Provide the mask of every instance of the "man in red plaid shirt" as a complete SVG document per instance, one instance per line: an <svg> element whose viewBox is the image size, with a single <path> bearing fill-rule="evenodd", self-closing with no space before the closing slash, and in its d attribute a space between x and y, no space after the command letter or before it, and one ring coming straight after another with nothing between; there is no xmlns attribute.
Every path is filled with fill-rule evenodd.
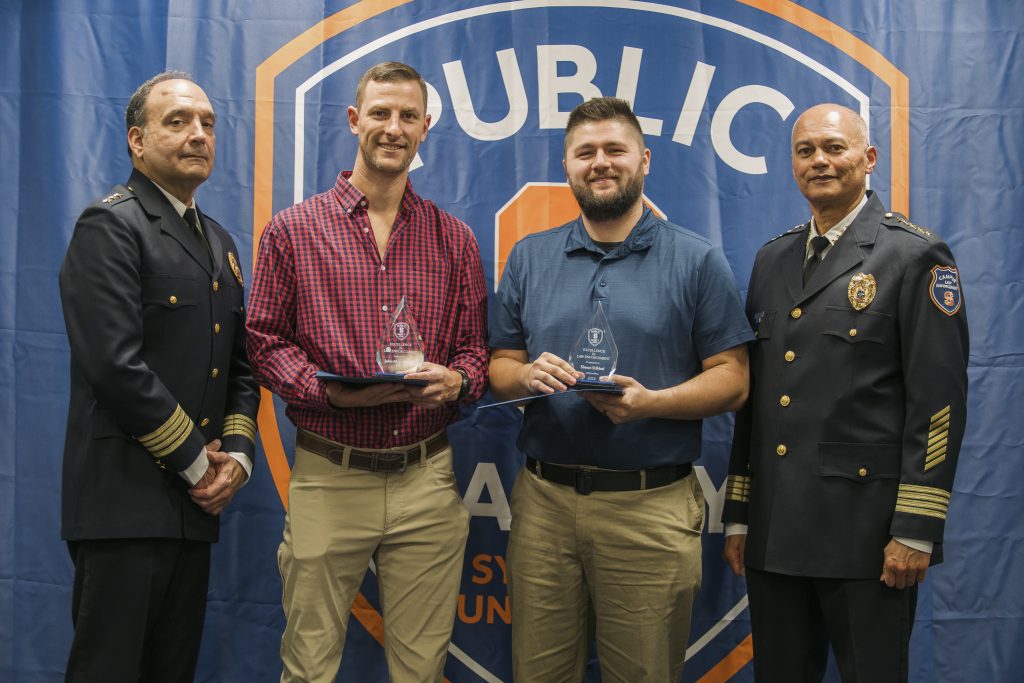
<svg viewBox="0 0 1024 683"><path fill-rule="evenodd" d="M467 225L416 195L407 179L409 167L429 129L425 83L413 68L397 63L382 63L365 72L357 87L355 107L348 107L348 123L360 146L353 171L341 173L332 189L276 214L263 233L249 300L249 350L255 378L288 402L287 414L298 429L284 537L279 553L287 625L282 639L283 681L334 681L345 637L350 609L371 558L375 561L385 619L385 647L391 681L441 681L460 583L468 519L455 482L446 428L458 415L458 403L480 398L486 383L486 288L477 243ZM348 377L369 377L376 373L375 346L403 296L422 337L424 363L406 378L426 381L423 386L386 382L353 387L315 377L320 369Z"/></svg>

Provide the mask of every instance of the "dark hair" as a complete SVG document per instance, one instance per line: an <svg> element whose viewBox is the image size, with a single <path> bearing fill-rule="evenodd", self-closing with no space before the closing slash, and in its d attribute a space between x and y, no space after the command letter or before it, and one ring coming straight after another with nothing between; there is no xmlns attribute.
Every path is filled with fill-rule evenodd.
<svg viewBox="0 0 1024 683"><path fill-rule="evenodd" d="M361 105L367 83L371 81L378 82L393 82L415 81L420 85L425 110L427 102L427 90L425 82L417 71L411 66L398 62L383 62L372 67L365 72L360 79L356 91L355 105L357 110Z"/></svg>
<svg viewBox="0 0 1024 683"><path fill-rule="evenodd" d="M636 116L631 109L630 104L625 100L613 97L601 97L591 99L575 107L569 115L565 132L565 141L563 147L563 154L567 147L568 139L572 130L581 125L587 123L618 119L623 121L635 131L642 147L644 147L644 140L642 128Z"/></svg>
<svg viewBox="0 0 1024 683"><path fill-rule="evenodd" d="M147 101L153 87L159 83L170 80L183 80L195 83L194 79L188 72L172 70L160 73L152 77L139 86L131 97L125 112L126 133L134 127L145 129L147 122ZM131 157L130 144L128 150Z"/></svg>

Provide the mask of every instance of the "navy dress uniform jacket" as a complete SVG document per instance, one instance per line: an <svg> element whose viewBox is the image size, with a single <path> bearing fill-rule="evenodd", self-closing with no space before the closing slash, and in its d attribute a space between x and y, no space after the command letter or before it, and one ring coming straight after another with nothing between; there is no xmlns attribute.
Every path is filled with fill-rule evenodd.
<svg viewBox="0 0 1024 683"><path fill-rule="evenodd" d="M877 579L881 573L884 548L893 535L935 542L931 562L941 561L941 542L957 458L964 431L967 386L968 326L953 256L945 242L896 213L887 212L871 192L869 200L805 285L801 283L808 225L799 226L763 246L755 260L745 307L757 337L751 346L751 393L747 406L738 413L722 520L749 524L744 558L747 566L777 573L816 577Z"/></svg>
<svg viewBox="0 0 1024 683"><path fill-rule="evenodd" d="M155 185L136 170L126 185L118 185L108 197L89 206L78 219L60 274L60 289L71 354L71 391L63 467L62 536L65 540L117 538L178 538L211 542L218 539L218 518L202 511L188 496L188 484L178 473L192 464L206 443L220 437L223 451L244 452L253 462L259 394L246 357L242 277L233 240L221 226L204 215L200 219L210 247L210 252Z"/></svg>

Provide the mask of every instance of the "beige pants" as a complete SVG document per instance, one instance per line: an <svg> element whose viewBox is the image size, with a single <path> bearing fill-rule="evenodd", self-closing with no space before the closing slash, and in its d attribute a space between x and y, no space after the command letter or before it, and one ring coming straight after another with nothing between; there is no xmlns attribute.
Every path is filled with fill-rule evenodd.
<svg viewBox="0 0 1024 683"><path fill-rule="evenodd" d="M344 468L297 446L289 488L289 510L278 558L283 584L283 604L287 625L281 641L282 682L333 683L339 666L351 608L371 559L375 560L384 620L385 650L391 681L402 683L441 681L454 620L469 519L456 487L450 448L402 473L387 474Z"/></svg>
<svg viewBox="0 0 1024 683"><path fill-rule="evenodd" d="M704 516L704 497L694 473L665 487L635 492L596 492L581 496L571 487L545 481L524 468L518 477L511 498L512 524L508 550L509 588L511 599L514 679L520 683L577 683L583 679L591 639L595 637L604 683L677 683L681 676L690 629L691 607L701 581L701 532Z"/></svg>

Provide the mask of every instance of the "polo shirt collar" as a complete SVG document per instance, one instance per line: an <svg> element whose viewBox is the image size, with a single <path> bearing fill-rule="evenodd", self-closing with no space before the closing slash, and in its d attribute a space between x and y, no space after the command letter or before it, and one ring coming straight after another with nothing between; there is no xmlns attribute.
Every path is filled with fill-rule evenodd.
<svg viewBox="0 0 1024 683"><path fill-rule="evenodd" d="M650 247L654 240L660 221L646 205L641 216L624 241L608 255L624 256L632 252L645 250ZM570 253L580 249L604 255L604 250L597 246L587 231L580 216L575 221L567 236L565 252Z"/></svg>

